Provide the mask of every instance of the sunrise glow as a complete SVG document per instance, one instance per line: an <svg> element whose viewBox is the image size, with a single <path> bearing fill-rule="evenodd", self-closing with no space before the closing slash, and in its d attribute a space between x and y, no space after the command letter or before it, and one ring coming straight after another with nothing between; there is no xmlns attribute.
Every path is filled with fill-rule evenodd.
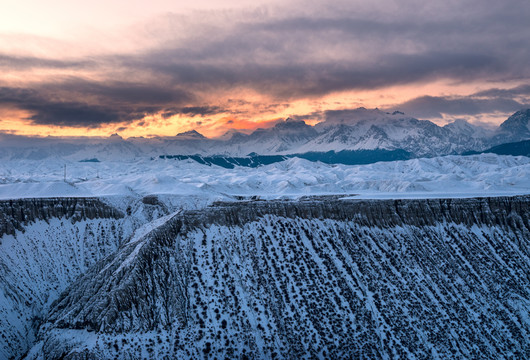
<svg viewBox="0 0 530 360"><path fill-rule="evenodd" d="M231 129L248 132L260 127L269 127L290 116L314 124L324 119L326 111L362 107L404 111L411 116L432 121L441 125L460 118L475 123L497 125L510 114L529 103L527 47L519 47L506 56L510 44L527 40L528 32L517 27L517 20L524 18L510 7L496 4L484 13L475 11L471 6L460 6L457 15L451 6L420 7L418 15L437 17L411 23L406 10L416 9L415 2L389 3L385 7L354 3L338 3L334 6L315 3L308 7L298 3L260 2L251 7L240 1L219 4L205 0L183 7L161 0L146 6L142 1L81 3L56 0L50 3L6 1L0 10L0 132L29 136L108 136L116 132L125 137L171 136L193 129L209 137L221 136ZM487 19L497 11L513 17L513 22L497 23L493 31Z"/></svg>

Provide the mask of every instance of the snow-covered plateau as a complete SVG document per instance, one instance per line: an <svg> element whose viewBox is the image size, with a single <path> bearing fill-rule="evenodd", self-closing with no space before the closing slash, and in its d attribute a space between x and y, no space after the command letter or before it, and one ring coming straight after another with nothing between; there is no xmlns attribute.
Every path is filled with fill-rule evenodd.
<svg viewBox="0 0 530 360"><path fill-rule="evenodd" d="M371 200L308 197L298 200L242 201L218 202L204 209L174 211L140 228L124 242L105 235L101 250L115 246L116 251L96 262L86 255L94 251L93 237L84 242L60 232L55 238L36 236L34 228L47 229L43 221L21 225L27 231L8 236L9 251L3 251L21 271L34 262L23 262L31 254L39 254L48 271L44 284L59 284L62 291L52 304L34 308L39 315L31 324L32 344L24 343L28 359L196 359L200 358L273 359L324 358L415 359L529 358L530 354L530 196L492 198ZM98 204L77 200L78 216L49 221L51 228L60 220L67 224L63 231L86 235L85 219ZM63 209L65 200L47 200L46 204L30 199L18 201L13 216L30 209L27 215L44 213L40 209ZM67 287L62 264L80 274L85 269L76 265L88 258L92 265ZM2 300L16 309L32 302L22 295ZM18 295L17 283L25 283L33 272L21 272L10 289L8 284L1 285ZM116 220L105 220L118 226L127 216L114 213ZM164 208L151 198L144 207ZM101 211L99 217L111 216L112 211ZM105 224L96 230L108 235Z"/></svg>
<svg viewBox="0 0 530 360"><path fill-rule="evenodd" d="M56 359L291 358L463 358L528 357L530 330L528 280L530 257L530 157L487 154L464 156L447 156L359 165L332 165L295 158L255 168L238 166L232 169L185 160L155 157L81 162L61 157L9 160L0 162L0 359Z"/></svg>
<svg viewBox="0 0 530 360"><path fill-rule="evenodd" d="M134 160L91 162L77 162L61 159L4 161L0 163L0 199L47 197L112 197L158 195L192 196L213 200L229 199L234 196L259 196L263 198L294 197L303 195L346 194L377 198L432 197L459 197L522 194L530 194L530 158L523 156L514 157L491 154L481 154L470 156L448 156L350 166L344 165L331 165L294 158L281 162L256 168L238 167L227 169L217 166L206 166L190 160L160 159L143 158ZM66 167L66 182L64 176Z"/></svg>

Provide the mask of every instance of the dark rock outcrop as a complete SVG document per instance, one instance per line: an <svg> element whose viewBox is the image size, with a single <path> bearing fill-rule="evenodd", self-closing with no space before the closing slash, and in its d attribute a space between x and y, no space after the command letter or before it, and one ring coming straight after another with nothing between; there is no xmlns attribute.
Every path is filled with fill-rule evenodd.
<svg viewBox="0 0 530 360"><path fill-rule="evenodd" d="M116 219L125 217L120 211L96 198L29 198L31 199L0 200L0 237L5 234L14 235L16 230L23 231L24 225L40 220L47 221L52 218L66 218L74 222L82 220L100 218L112 218Z"/></svg>

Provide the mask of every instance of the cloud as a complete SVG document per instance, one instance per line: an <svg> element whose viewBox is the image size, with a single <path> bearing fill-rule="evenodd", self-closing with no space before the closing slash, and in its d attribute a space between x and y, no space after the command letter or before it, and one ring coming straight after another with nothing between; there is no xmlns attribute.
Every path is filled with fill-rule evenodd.
<svg viewBox="0 0 530 360"><path fill-rule="evenodd" d="M0 54L0 69L5 68L11 70L15 69L18 70L27 70L35 68L64 69L89 69L97 66L97 62L89 60L64 60L43 58L31 56L16 56L5 54Z"/></svg>
<svg viewBox="0 0 530 360"><path fill-rule="evenodd" d="M76 103L48 103L44 104L27 104L25 108L35 113L28 118L36 124L77 127L97 127L102 124L118 122L123 121L118 113L114 110L88 106L84 104Z"/></svg>
<svg viewBox="0 0 530 360"><path fill-rule="evenodd" d="M162 114L162 118L169 118L173 116L178 114L185 115L192 117L198 116L202 116L223 113L227 111L218 106L187 106L185 107L170 109L165 110Z"/></svg>
<svg viewBox="0 0 530 360"><path fill-rule="evenodd" d="M327 112L331 111L329 110L325 112L321 111L318 111L312 112L308 114L293 114L289 116L291 119L299 121L313 120L314 121L322 121L324 120L326 116L326 112Z"/></svg>
<svg viewBox="0 0 530 360"><path fill-rule="evenodd" d="M508 98L512 98L520 96L530 97L530 85L521 85L513 88L505 89L494 88L478 92L472 95L479 97L487 97Z"/></svg>
<svg viewBox="0 0 530 360"><path fill-rule="evenodd" d="M100 103L111 102L130 104L155 105L187 102L193 100L193 95L182 89L158 83L154 81L145 82L139 82L133 79L129 81L108 79L104 81L92 81L81 78L73 77L68 77L58 81L41 83L38 87L41 93L45 91L54 94L60 94L61 97L70 96L77 98L93 97Z"/></svg>
<svg viewBox="0 0 530 360"><path fill-rule="evenodd" d="M441 118L445 115L471 115L471 116L483 114L502 113L511 113L530 106L530 101L522 102L515 99L517 96L522 95L530 94L530 87L526 86L522 86L510 89L490 89L476 93L470 96L422 96L394 106L393 109L398 109L409 115L416 117L429 119L436 118Z"/></svg>
<svg viewBox="0 0 530 360"><path fill-rule="evenodd" d="M289 2L279 7L263 7L247 10L196 12L188 15L167 14L135 28L143 29L129 37L145 37L138 43L151 45L128 52L98 54L78 59L66 59L60 52L44 57L5 53L0 56L0 68L28 71L28 80L34 71L41 71L38 80L0 89L0 106L14 106L32 113L30 118L34 123L78 127L96 127L106 123L130 122L151 114L160 114L166 119L177 114L195 118L224 113L235 115L276 109L249 105L246 99L231 98L226 105L216 100L233 92L255 94L271 104L280 104L300 99L321 97L342 91L374 89L444 80L463 83L530 79L530 2L519 0L501 2L490 0L451 1L445 2L393 1L387 0L369 4L363 1L311 2ZM467 97L419 97L399 105L401 109L421 117L439 117L443 114L477 114L481 112L510 111L525 104L519 97L529 95L529 86L509 90L493 89ZM49 77L43 69L54 70ZM55 72L65 72L57 77Z"/></svg>
<svg viewBox="0 0 530 360"><path fill-rule="evenodd" d="M404 54L387 52L376 56L369 61L354 61L348 60L338 61L330 60L323 63L315 61L298 64L288 61L279 64L251 63L234 66L230 60L223 64L205 64L198 66L193 63L178 63L173 60L179 58L177 54L164 54L148 55L158 59L154 61L147 60L142 64L129 64L135 66L149 68L177 84L184 84L191 89L208 88L227 91L232 87L241 86L252 89L260 93L283 99L295 99L310 96L319 96L342 90L353 90L376 89L394 85L446 78L462 81L484 78L486 74L492 76L506 76L510 70L501 71L505 66L500 59L486 53L444 52L435 49L417 54ZM292 53L292 57L300 56Z"/></svg>
<svg viewBox="0 0 530 360"><path fill-rule="evenodd" d="M221 135L230 130L236 130L245 133L249 133L259 128L268 128L272 127L278 123L283 121L283 119L267 119L259 121L252 121L232 116L227 116L215 121L210 120L201 122L201 124L195 124L199 127L195 129L201 132L212 132Z"/></svg>
<svg viewBox="0 0 530 360"><path fill-rule="evenodd" d="M147 51L134 58L124 57L120 61L133 68L147 68L169 79L176 84L185 84L193 89L228 89L241 86L279 98L294 99L309 96L319 96L342 90L383 88L387 86L442 79L461 81L504 79L530 76L530 28L527 24L530 6L524 2L518 1L508 6L489 1L472 1L465 5L452 2L446 6L426 5L408 1L402 9L389 6L390 10L376 16L367 11L357 10L358 4L331 6L327 9L289 9L278 16L279 11L271 13L265 11L256 15L232 13L212 19L208 18L203 31L198 26L191 38L167 39L160 48ZM430 16L409 16L412 9ZM167 16L164 21L171 22L172 16Z"/></svg>
<svg viewBox="0 0 530 360"><path fill-rule="evenodd" d="M34 124L76 127L98 128L103 124L129 122L141 119L147 115L158 113L167 107L189 101L190 95L180 90L168 89L133 83L113 83L105 84L93 83L83 80L76 81L72 79L64 82L47 83L38 85L34 88L22 88L0 87L0 106L13 106L32 113L27 119L31 120Z"/></svg>

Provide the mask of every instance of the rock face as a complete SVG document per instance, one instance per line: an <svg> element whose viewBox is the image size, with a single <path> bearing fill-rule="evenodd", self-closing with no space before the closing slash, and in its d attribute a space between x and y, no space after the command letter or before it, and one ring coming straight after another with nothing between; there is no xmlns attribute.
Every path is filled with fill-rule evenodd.
<svg viewBox="0 0 530 360"><path fill-rule="evenodd" d="M162 218L153 223L150 231L138 232L114 254L97 263L64 292L53 305L39 332L39 341L28 355L29 359L193 358L530 358L530 196L476 199L412 200L350 200L305 198L299 201L286 201L219 203L207 209L177 213Z"/></svg>
<svg viewBox="0 0 530 360"><path fill-rule="evenodd" d="M35 332L42 319L46 317L49 305L76 279L88 269L103 258L116 252L124 239L129 238L136 228L168 211L167 207L152 197L143 201L133 202L129 207L124 199L123 211L99 199L93 198L51 198L8 200L0 201L0 359L19 358L31 348L35 340Z"/></svg>
<svg viewBox="0 0 530 360"><path fill-rule="evenodd" d="M95 198L41 198L37 199L28 199L8 200L0 201L0 238L5 234L11 235L15 235L16 230L22 231L24 226L37 221L41 220L46 222L53 218L67 218L73 223L83 220L90 220L98 218L123 218L124 214L114 208Z"/></svg>
<svg viewBox="0 0 530 360"><path fill-rule="evenodd" d="M517 141L527 139L530 137L530 109L525 109L527 110L522 110L515 113L511 116L504 122L500 125L500 129L503 134L502 135L510 137L510 140ZM503 141L506 142L506 137Z"/></svg>

